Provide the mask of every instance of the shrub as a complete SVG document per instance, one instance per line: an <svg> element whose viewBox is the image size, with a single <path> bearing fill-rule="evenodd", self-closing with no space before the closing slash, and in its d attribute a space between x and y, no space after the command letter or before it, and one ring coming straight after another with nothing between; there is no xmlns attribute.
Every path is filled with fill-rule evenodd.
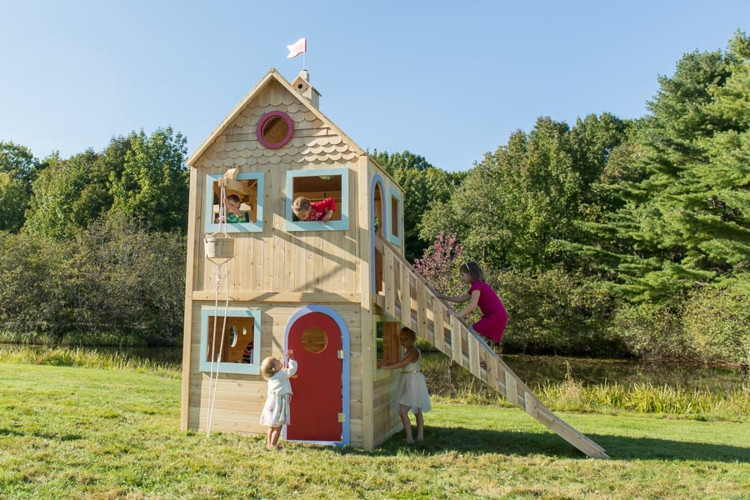
<svg viewBox="0 0 750 500"><path fill-rule="evenodd" d="M706 362L715 363L730 363L750 366L750 297L739 289L730 283L726 287L708 287L693 294L687 304L683 317L683 325L686 342L695 355Z"/></svg>
<svg viewBox="0 0 750 500"><path fill-rule="evenodd" d="M683 334L681 322L682 316L682 304L664 304L642 303L635 304L622 302L617 309L611 327L612 334L620 337L629 352L638 357L691 358L689 346Z"/></svg>
<svg viewBox="0 0 750 500"><path fill-rule="evenodd" d="M0 330L2 339L29 343L43 341L58 344L118 344L135 345L173 343L181 338L183 321L186 243L183 235L169 233L148 232L139 224L123 216L111 216L94 222L70 240L53 240L37 236L0 232Z"/></svg>
<svg viewBox="0 0 750 500"><path fill-rule="evenodd" d="M580 277L558 270L540 272L526 271L522 272L506 271L498 273L492 284L509 312L509 320L503 343L504 351L540 354L609 355L620 353L623 349L618 336L613 334L608 327L614 306L614 295L593 282L587 282Z"/></svg>

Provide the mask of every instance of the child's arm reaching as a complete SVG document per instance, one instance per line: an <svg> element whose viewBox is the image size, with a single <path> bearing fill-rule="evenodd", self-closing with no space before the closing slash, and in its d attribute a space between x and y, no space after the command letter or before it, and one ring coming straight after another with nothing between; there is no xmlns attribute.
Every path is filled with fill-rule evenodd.
<svg viewBox="0 0 750 500"><path fill-rule="evenodd" d="M296 374L298 366L297 362L293 358L293 350L288 350L286 354L288 359L287 366L286 368L278 372L282 378L291 378Z"/></svg>
<svg viewBox="0 0 750 500"><path fill-rule="evenodd" d="M459 318L463 318L470 313L477 307L481 292L480 290L473 290L470 296L470 301L468 305L461 311L457 312L453 310L446 310L446 317L449 318L451 314Z"/></svg>
<svg viewBox="0 0 750 500"><path fill-rule="evenodd" d="M378 368L391 370L405 367L409 364L414 362L419 358L419 354L418 349L412 348L405 354L403 358L396 362L390 363L386 363L382 360L378 360L377 364Z"/></svg>
<svg viewBox="0 0 750 500"><path fill-rule="evenodd" d="M462 303L467 301L472 297L467 293L462 295L454 297L444 295L440 294L437 294L437 297L442 300L446 300L451 302Z"/></svg>

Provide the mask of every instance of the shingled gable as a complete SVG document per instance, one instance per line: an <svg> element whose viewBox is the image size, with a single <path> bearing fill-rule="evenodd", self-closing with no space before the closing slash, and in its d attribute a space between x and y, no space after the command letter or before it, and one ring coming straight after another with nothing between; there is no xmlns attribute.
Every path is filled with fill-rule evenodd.
<svg viewBox="0 0 750 500"><path fill-rule="evenodd" d="M226 136L230 128L243 118L243 112L257 100L262 98L265 92L276 83L282 87L289 96L285 96L284 100L303 111L306 116L319 120L324 128L330 129L331 133L326 137L304 137L302 130L296 129L292 139L299 151L299 161L308 161L317 155L317 159L321 159L319 153L329 153L328 159L338 159L334 156L330 157L330 152L334 155L343 154L345 159L350 159L356 156L367 155L362 149L308 100L295 90L287 80L272 68L241 100L235 107L193 153L188 159L186 163L190 166L195 168L206 154L221 138ZM255 122L250 124L254 127L257 122L257 116Z"/></svg>

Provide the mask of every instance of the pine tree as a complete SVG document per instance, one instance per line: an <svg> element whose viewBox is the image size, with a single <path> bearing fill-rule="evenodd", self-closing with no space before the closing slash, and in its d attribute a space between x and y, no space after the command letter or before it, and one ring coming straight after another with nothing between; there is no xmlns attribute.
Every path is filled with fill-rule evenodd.
<svg viewBox="0 0 750 500"><path fill-rule="evenodd" d="M634 178L617 183L610 191L620 193L622 207L607 222L610 232L609 238L592 247L602 267L611 271L621 288L637 299L664 300L682 294L698 283L714 282L746 274L750 258L750 68L750 40L739 31L732 41L728 52L692 53L681 58L673 77L660 77L660 90L649 106L652 116L647 118L633 157Z"/></svg>

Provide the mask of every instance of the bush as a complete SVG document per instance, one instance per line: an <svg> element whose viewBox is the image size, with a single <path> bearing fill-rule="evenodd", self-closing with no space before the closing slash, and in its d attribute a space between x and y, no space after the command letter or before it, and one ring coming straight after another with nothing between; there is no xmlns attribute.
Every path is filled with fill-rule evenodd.
<svg viewBox="0 0 750 500"><path fill-rule="evenodd" d="M685 358L691 358L689 346L684 337L681 324L682 310L682 304L621 303L616 312L611 327L612 335L616 335L621 338L629 353L638 357Z"/></svg>
<svg viewBox="0 0 750 500"><path fill-rule="evenodd" d="M653 357L690 360L713 364L726 363L750 366L750 296L741 291L742 287L730 283L723 286L713 286L695 291L681 303L661 304L646 303L636 304L624 304L618 308L611 328L614 333L620 335L629 352L638 357Z"/></svg>
<svg viewBox="0 0 750 500"><path fill-rule="evenodd" d="M53 240L26 234L0 233L0 329L3 339L32 343L41 341L68 344L111 344L142 345L172 343L181 338L183 323L186 245L184 236L171 233L148 232L140 225L122 216L112 216L97 221L78 233L74 240Z"/></svg>
<svg viewBox="0 0 750 500"><path fill-rule="evenodd" d="M750 366L750 298L731 282L726 287L709 287L693 294L687 304L683 317L683 325L686 342L694 354L704 361L712 363L729 363Z"/></svg>
<svg viewBox="0 0 750 500"><path fill-rule="evenodd" d="M536 354L558 354L599 356L619 354L624 350L618 336L612 334L608 327L614 306L614 295L593 282L587 282L578 276L569 274L560 269L542 272L518 272L510 271L500 272L492 284L509 312L509 320L503 343L503 351Z"/></svg>

